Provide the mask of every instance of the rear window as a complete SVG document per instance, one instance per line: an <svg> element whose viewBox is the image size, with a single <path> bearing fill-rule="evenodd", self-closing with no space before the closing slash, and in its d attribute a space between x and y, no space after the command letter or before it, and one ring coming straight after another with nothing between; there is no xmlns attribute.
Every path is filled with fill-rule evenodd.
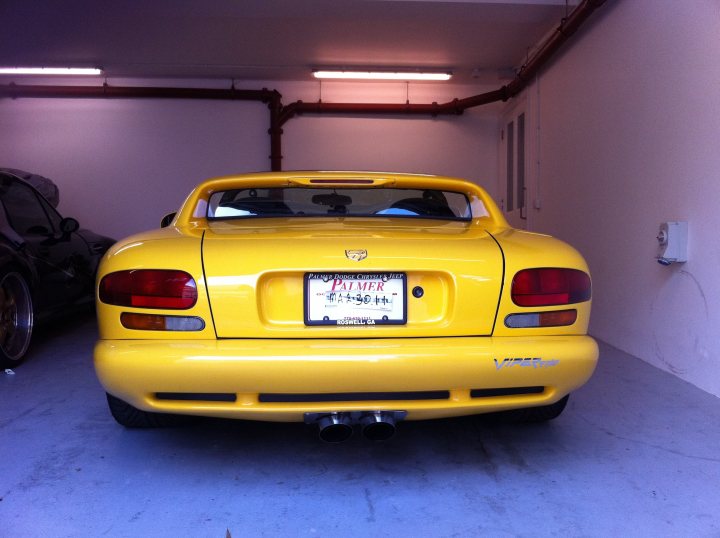
<svg viewBox="0 0 720 538"><path fill-rule="evenodd" d="M236 189L213 193L209 201L207 216L209 220L218 220L259 217L345 216L350 217L390 217L423 218L451 220L470 220L473 215L467 196L462 193L438 190L378 188L322 188L285 187L279 188Z"/></svg>

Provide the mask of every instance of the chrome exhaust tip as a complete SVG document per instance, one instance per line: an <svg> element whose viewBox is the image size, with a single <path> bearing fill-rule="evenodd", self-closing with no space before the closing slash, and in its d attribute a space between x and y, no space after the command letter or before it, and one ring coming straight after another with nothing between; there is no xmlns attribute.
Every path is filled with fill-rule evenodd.
<svg viewBox="0 0 720 538"><path fill-rule="evenodd" d="M395 417L391 413L379 412L371 412L363 415L360 420L363 435L368 439L374 441L382 441L387 440L394 436L396 429Z"/></svg>
<svg viewBox="0 0 720 538"><path fill-rule="evenodd" d="M318 421L319 435L320 439L329 443L338 443L343 442L350 438L353 432L352 423L350 415L343 413L330 413L332 414L322 416Z"/></svg>

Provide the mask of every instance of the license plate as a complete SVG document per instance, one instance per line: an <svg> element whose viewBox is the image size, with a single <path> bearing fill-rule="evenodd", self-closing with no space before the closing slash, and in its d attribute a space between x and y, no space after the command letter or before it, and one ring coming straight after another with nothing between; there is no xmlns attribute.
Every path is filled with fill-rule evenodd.
<svg viewBox="0 0 720 538"><path fill-rule="evenodd" d="M406 295L406 275L402 273L306 273L304 287L305 325L368 326L394 324L405 324L407 320Z"/></svg>

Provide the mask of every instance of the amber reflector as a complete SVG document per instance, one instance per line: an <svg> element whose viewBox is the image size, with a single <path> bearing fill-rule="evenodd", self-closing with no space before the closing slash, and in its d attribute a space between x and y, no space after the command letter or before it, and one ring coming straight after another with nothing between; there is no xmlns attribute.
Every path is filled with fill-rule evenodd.
<svg viewBox="0 0 720 538"><path fill-rule="evenodd" d="M125 328L135 330L168 331L200 331L205 327L205 323L201 318L193 316L170 316L124 312L121 315L121 323Z"/></svg>

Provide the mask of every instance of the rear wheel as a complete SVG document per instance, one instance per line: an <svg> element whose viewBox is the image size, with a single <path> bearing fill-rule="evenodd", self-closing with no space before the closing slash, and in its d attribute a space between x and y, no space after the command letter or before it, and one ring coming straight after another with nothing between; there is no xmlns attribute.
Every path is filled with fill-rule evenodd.
<svg viewBox="0 0 720 538"><path fill-rule="evenodd" d="M150 412L140 410L120 399L107 393L107 400L112 415L118 423L127 428L152 428L178 426L184 424L188 421L188 417L176 415Z"/></svg>
<svg viewBox="0 0 720 538"><path fill-rule="evenodd" d="M567 395L553 404L543 406L520 409L513 412L515 419L520 422L535 423L548 421L556 418L562 413L566 406L570 395Z"/></svg>
<svg viewBox="0 0 720 538"><path fill-rule="evenodd" d="M23 360L30 343L33 326L33 314L32 299L29 287L24 277L16 272L11 271L1 273L0 282L0 363L3 367L10 368L16 366Z"/></svg>

